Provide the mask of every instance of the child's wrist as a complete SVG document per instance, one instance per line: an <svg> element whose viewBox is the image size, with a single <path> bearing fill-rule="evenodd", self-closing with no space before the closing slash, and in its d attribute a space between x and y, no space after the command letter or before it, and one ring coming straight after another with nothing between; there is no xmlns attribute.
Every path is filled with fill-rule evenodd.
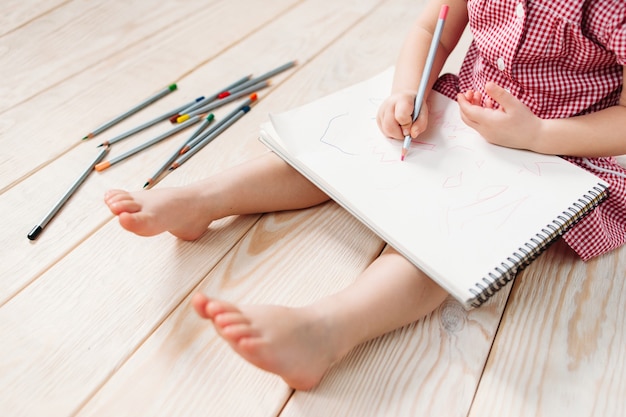
<svg viewBox="0 0 626 417"><path fill-rule="evenodd" d="M531 126L530 143L529 151L545 154L559 154L554 148L554 136L550 132L550 120L546 119L537 118L535 123Z"/></svg>

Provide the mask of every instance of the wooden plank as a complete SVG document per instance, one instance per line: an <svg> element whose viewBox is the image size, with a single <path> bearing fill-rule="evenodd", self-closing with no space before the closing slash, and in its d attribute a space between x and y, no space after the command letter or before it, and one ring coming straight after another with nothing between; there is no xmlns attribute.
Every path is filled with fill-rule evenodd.
<svg viewBox="0 0 626 417"><path fill-rule="evenodd" d="M46 16L32 21L17 32L9 34L3 38L4 53L0 57L0 65L3 69L2 84L0 91L0 113L55 85L72 76L81 72L92 65L152 36L178 20L183 21L195 14L197 9L212 7L204 2L189 3L167 2L152 3L142 1L120 2L100 2L96 3L81 0L72 2L49 12ZM23 47L25 40L36 40L38 42L30 42L27 48Z"/></svg>
<svg viewBox="0 0 626 417"><path fill-rule="evenodd" d="M43 275L0 309L0 377L0 414L16 416L65 416L71 413L124 362L126 358L199 281L242 235L257 218L251 217L237 217L217 224L214 230L193 244L177 241L172 236L164 235L145 240L127 233L121 234L117 224L110 222L92 237L58 262Z"/></svg>
<svg viewBox="0 0 626 417"><path fill-rule="evenodd" d="M470 406L506 301L507 291L503 291L481 308L467 312L456 300L449 298L432 314L420 321L390 333L356 348L330 372L316 389L306 392L296 391L290 399L280 417L308 415L373 416L466 416Z"/></svg>
<svg viewBox="0 0 626 417"><path fill-rule="evenodd" d="M14 0L5 0L2 7L3 11L0 15L0 37L1 37L20 28L20 27L28 24L32 21L42 17L57 8L68 2L68 0L32 0L28 1Z"/></svg>
<svg viewBox="0 0 626 417"><path fill-rule="evenodd" d="M152 416L201 415L209 410L212 415L237 416L277 416L292 391L280 378L252 366L233 353L225 342L218 337L209 323L198 318L186 299L81 411L80 416L114 415L119 416L148 415ZM266 215L234 250L204 279L198 290L210 294L245 303L279 303L289 305L301 305L347 284L381 250L381 243L362 225L332 202L309 210Z"/></svg>
<svg viewBox="0 0 626 417"><path fill-rule="evenodd" d="M626 300L626 248L584 263L562 242L558 242L528 268L516 282L469 416L500 415L513 416L552 416L556 415L617 417L626 415L626 315L624 307Z"/></svg>
<svg viewBox="0 0 626 417"><path fill-rule="evenodd" d="M161 27L147 38L129 45L113 54L100 48L101 56L92 58L98 62L83 71L48 88L45 92L5 112L0 123L0 146L13 151L0 154L0 194L32 173L80 144L81 138L91 130L118 115L172 82L178 81L231 46L253 33L292 6L298 0L279 0L267 4L251 3L248 8L254 21L242 19L239 5L226 1L213 2L190 10L186 19L175 21L177 14L169 15L169 26ZM227 66L204 81L201 92L183 89L170 95L174 106L221 87L224 82L234 77L236 68ZM21 84L13 86L10 79L0 79L0 91L29 88ZM113 38L124 36L125 28L118 25ZM21 43L28 43L27 32L20 31L11 36L23 36ZM72 17L61 16L66 20L54 21L49 25L61 25ZM45 67L49 62L39 57L38 67ZM55 46L61 50L73 47L64 43ZM49 59L57 66L54 53L50 53ZM45 70L41 69L37 77L45 77ZM71 30L89 30L82 25ZM145 120L146 111L136 115ZM252 67L249 57L245 70ZM120 131L112 129L106 132L110 134ZM154 19L164 25L163 19ZM37 82L29 79L26 83ZM78 8L75 13L83 13ZM221 78L222 73L229 76ZM150 21L145 26L154 24Z"/></svg>
<svg viewBox="0 0 626 417"><path fill-rule="evenodd" d="M14 175L12 167L22 171L42 157L49 164L3 192L0 202L0 215L7 220L6 230L0 239L6 250L0 251L0 305L52 265L57 260L112 217L102 203L104 190L111 188L140 188L145 180L170 154L173 141L180 141L190 132L184 132L171 139L168 147L155 148L133 159L132 163L118 166L102 173L94 173L52 221L36 242L30 242L24 237L48 211L95 156L97 140L112 137L107 135L88 141L76 142L76 138L66 141L66 146L72 146L71 150L55 161L54 148L61 145L49 137L36 133L30 123L41 127L47 124L75 131L75 127L67 123L70 114L66 113L61 117L57 112L66 107L75 109L81 106L81 99L94 104L100 101L101 110L107 109L112 114L120 114L119 97L112 94L101 100L100 95L111 85L128 85L131 91L135 81L145 87L148 82L154 83L157 78L164 79L169 71L182 72L198 66L209 55L217 55L227 41L213 43L205 48L196 48L197 55L161 63L156 69L148 71L149 66L163 59L162 50L176 49L182 42L195 34L211 37L230 27L240 34L255 28L248 22L242 21L238 7L220 8L223 19L203 33L200 29L215 9L207 9L204 19L184 25L188 31L182 30L173 37L167 32L153 42L163 41L160 48L155 48L145 56L138 52L147 50L138 46L135 51L137 55L129 54L117 57L124 65L109 62L94 72L88 71L80 75L79 85L86 84L89 79L98 80L93 90L84 92L69 106L60 106L54 103L55 93L46 96L46 102L38 121L22 120L0 140L6 139L14 145L7 144L12 151L0 154L0 172L0 177L9 181ZM120 132L202 94L207 94L224 86L239 71L240 63L220 59L210 67L213 72L203 72L196 85L181 85L181 92L172 94L140 114L112 129L111 135ZM170 128L169 122L116 145L109 154L114 157ZM255 17L262 24L284 9L260 5ZM268 56L258 63L249 65L245 70L259 73L277 65L274 57ZM311 52L324 46L328 39L322 36L309 40L322 42L317 47L312 43L307 44ZM298 48L293 42L291 52ZM201 169L202 174L207 175L207 170Z"/></svg>
<svg viewBox="0 0 626 417"><path fill-rule="evenodd" d="M92 173L53 219L49 223L36 241L27 240L27 235L48 212L76 179L87 167L99 152L94 146L84 144L72 152L33 175L17 187L3 194L0 200L0 214L3 218L3 233L0 239L4 248L0 253L0 307L22 289L46 271L55 263L78 245L95 230L113 217L102 202L103 195L108 186L106 179Z"/></svg>

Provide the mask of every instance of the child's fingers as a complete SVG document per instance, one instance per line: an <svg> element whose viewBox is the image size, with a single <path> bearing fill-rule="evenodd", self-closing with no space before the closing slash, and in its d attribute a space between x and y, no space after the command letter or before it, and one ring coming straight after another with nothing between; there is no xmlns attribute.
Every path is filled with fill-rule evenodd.
<svg viewBox="0 0 626 417"><path fill-rule="evenodd" d="M477 105L481 105L482 99L482 95L481 93L477 91L473 91L472 102L473 104Z"/></svg>
<svg viewBox="0 0 626 417"><path fill-rule="evenodd" d="M397 102L395 107L394 116L396 123L400 126L403 137L409 134L413 122L412 118L413 110L413 103L409 101L403 100Z"/></svg>
<svg viewBox="0 0 626 417"><path fill-rule="evenodd" d="M379 111L377 115L377 123L380 130L385 136L392 138L398 139L402 139L404 136L401 129L396 120L393 111L383 106Z"/></svg>
<svg viewBox="0 0 626 417"><path fill-rule="evenodd" d="M482 94L479 92L471 89L464 92L465 93L460 93L467 101L468 102L473 105L482 105Z"/></svg>
<svg viewBox="0 0 626 417"><path fill-rule="evenodd" d="M457 104L458 102L461 117L464 122L471 127L476 127L477 123L476 119L479 117L480 112L485 110L482 107L473 105L471 101L467 99L465 95L460 92L457 96Z"/></svg>
<svg viewBox="0 0 626 417"><path fill-rule="evenodd" d="M428 107L425 102L421 107L420 112L417 119L413 122L410 128L410 136L415 139L419 134L425 131L427 126L428 120Z"/></svg>
<svg viewBox="0 0 626 417"><path fill-rule="evenodd" d="M490 99L492 103L492 108L494 107L493 103L496 102L499 104L501 110L505 110L506 108L511 107L515 105L515 99L510 93L500 86L493 82L487 82L485 86L485 91Z"/></svg>

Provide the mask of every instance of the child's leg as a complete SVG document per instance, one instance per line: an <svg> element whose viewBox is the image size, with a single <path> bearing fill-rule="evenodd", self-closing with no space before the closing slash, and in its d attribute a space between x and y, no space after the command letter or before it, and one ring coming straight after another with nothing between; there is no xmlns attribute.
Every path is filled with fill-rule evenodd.
<svg viewBox="0 0 626 417"><path fill-rule="evenodd" d="M267 153L262 156L209 178L183 187L145 190L134 192L115 190L108 191L105 196L105 202L113 213L118 215L120 224L126 229L142 236L148 236L167 231L182 239L191 240L198 238L205 232L211 221L231 215L259 213L310 207L329 199L326 195L273 153Z"/></svg>
<svg viewBox="0 0 626 417"><path fill-rule="evenodd" d="M430 313L443 301L447 293L395 251L389 249L370 265L355 282L340 292L319 300L308 306L297 308L264 305L238 306L222 301L208 298L202 294L195 294L192 303L199 316L212 320L217 331L237 353L256 366L280 376L293 388L306 390L316 386L330 366L359 344L412 322Z"/></svg>

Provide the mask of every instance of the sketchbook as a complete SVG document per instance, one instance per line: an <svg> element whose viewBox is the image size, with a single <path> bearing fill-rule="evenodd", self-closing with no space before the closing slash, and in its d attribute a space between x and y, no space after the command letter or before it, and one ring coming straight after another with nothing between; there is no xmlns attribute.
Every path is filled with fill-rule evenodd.
<svg viewBox="0 0 626 417"><path fill-rule="evenodd" d="M260 140L439 284L467 308L477 307L510 281L552 242L604 199L608 193L608 184L596 176L559 157L492 145L461 121L456 102L436 92L431 93L429 99L429 129L414 140L404 162L400 160L402 141L384 138L376 123L377 108L390 92L393 72L391 68L377 76L295 109L278 114L270 114L270 120L261 126Z"/></svg>

